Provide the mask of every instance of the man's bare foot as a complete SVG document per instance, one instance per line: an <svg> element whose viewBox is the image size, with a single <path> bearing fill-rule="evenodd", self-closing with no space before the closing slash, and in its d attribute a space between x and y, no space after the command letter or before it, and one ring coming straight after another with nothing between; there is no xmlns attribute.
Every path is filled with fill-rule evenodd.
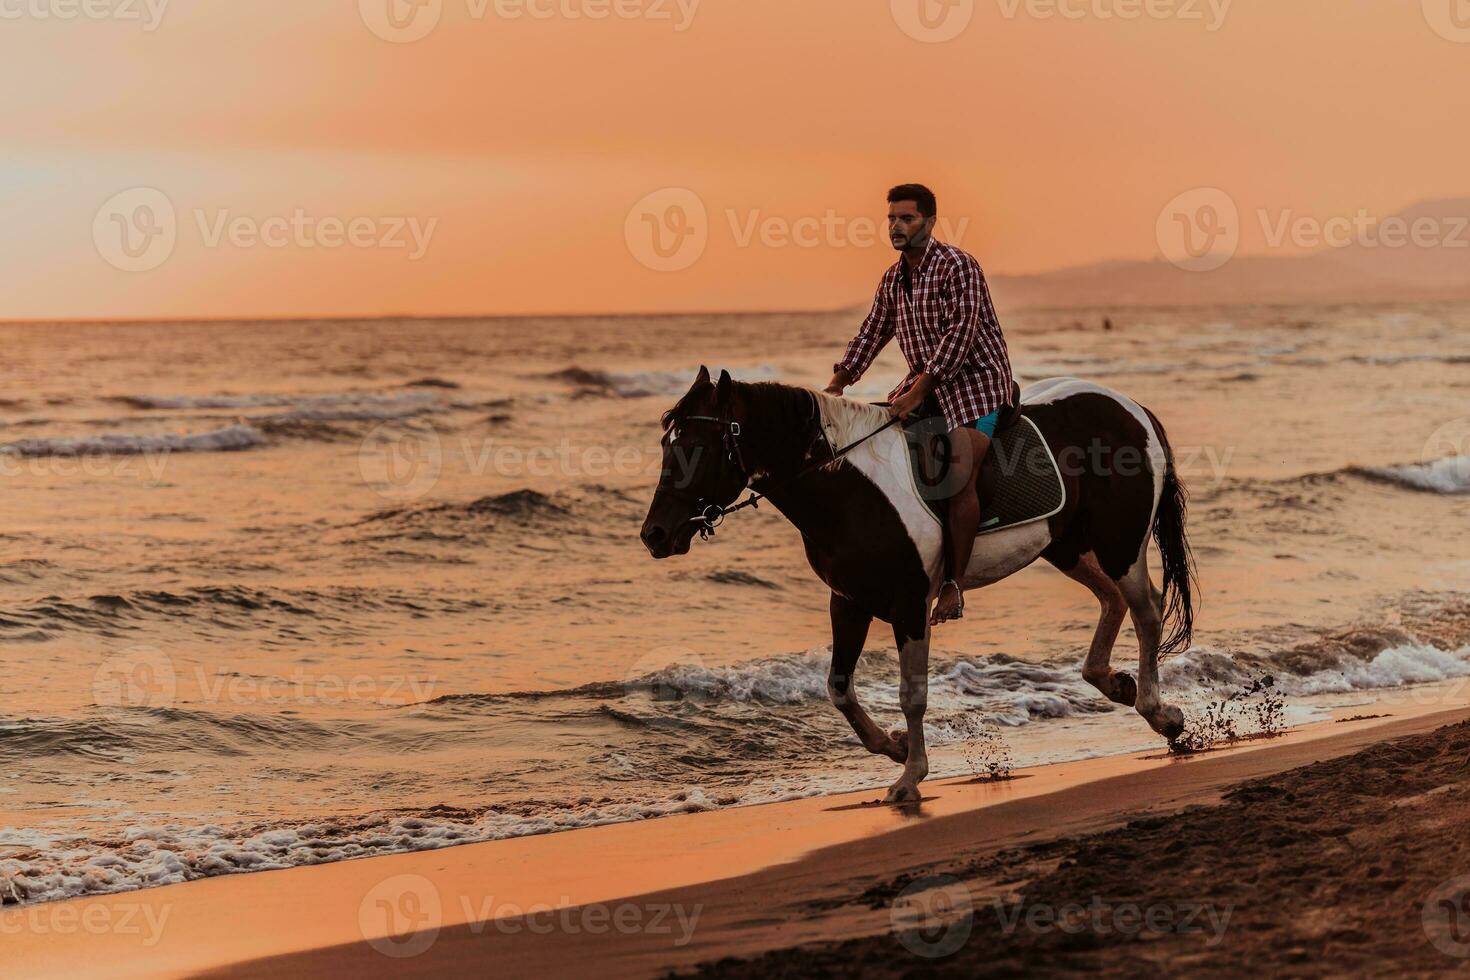
<svg viewBox="0 0 1470 980"><path fill-rule="evenodd" d="M947 621L963 618L964 605L963 594L955 581L951 580L945 582L937 599L932 612L930 622L931 627Z"/></svg>

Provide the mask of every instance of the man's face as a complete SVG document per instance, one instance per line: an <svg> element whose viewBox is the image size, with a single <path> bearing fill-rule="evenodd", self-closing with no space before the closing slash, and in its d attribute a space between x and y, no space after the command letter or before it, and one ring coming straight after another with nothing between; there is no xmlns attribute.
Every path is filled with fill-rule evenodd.
<svg viewBox="0 0 1470 980"><path fill-rule="evenodd" d="M900 251L925 247L930 237L935 220L934 216L926 218L920 214L916 201L899 201L889 204L888 221L891 242L894 248Z"/></svg>

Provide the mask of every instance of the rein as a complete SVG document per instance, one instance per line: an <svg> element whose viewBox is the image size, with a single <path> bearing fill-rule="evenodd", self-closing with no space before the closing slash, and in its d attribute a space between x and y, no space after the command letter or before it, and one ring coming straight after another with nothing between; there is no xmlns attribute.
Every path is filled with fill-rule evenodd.
<svg viewBox="0 0 1470 980"><path fill-rule="evenodd" d="M759 500L768 498L770 491L758 492L752 490L750 496L743 502L730 506L711 504L703 507L698 514L688 520L700 524L699 533L702 540L708 540L727 515L746 508L758 509ZM742 429L738 421L710 416L687 416L681 421L701 421L717 424L725 429L724 440L728 456L749 482L749 472L745 464L739 441ZM830 459L812 462L770 489L774 490L794 482L814 470L837 461L901 420L894 416L876 429L857 440L833 452ZM813 406L815 413L816 405L814 397ZM824 431L821 436L826 439Z"/></svg>

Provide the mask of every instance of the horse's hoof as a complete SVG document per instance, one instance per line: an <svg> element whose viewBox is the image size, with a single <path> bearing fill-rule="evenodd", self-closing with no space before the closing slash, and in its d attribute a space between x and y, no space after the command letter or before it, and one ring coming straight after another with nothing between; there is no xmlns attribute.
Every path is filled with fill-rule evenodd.
<svg viewBox="0 0 1470 980"><path fill-rule="evenodd" d="M890 804L917 803L922 799L916 784L901 781L891 786L886 795L884 802Z"/></svg>
<svg viewBox="0 0 1470 980"><path fill-rule="evenodd" d="M1132 675L1120 671L1114 673L1113 690L1109 697L1113 702L1130 707L1136 705L1137 693L1137 685Z"/></svg>
<svg viewBox="0 0 1470 980"><path fill-rule="evenodd" d="M1185 729L1183 713L1178 707L1170 706L1163 709L1164 722L1158 730L1160 734L1172 743L1179 739Z"/></svg>
<svg viewBox="0 0 1470 980"><path fill-rule="evenodd" d="M891 750L888 754L896 763L903 764L907 762L909 747L908 732L903 729L894 729L889 734Z"/></svg>

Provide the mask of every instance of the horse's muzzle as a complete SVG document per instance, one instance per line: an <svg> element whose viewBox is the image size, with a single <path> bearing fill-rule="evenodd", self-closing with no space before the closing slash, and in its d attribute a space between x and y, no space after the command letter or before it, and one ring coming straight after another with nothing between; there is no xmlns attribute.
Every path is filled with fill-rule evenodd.
<svg viewBox="0 0 1470 980"><path fill-rule="evenodd" d="M660 524L649 521L644 524L640 537L653 558L660 559L688 553L693 535L680 535L672 534Z"/></svg>

